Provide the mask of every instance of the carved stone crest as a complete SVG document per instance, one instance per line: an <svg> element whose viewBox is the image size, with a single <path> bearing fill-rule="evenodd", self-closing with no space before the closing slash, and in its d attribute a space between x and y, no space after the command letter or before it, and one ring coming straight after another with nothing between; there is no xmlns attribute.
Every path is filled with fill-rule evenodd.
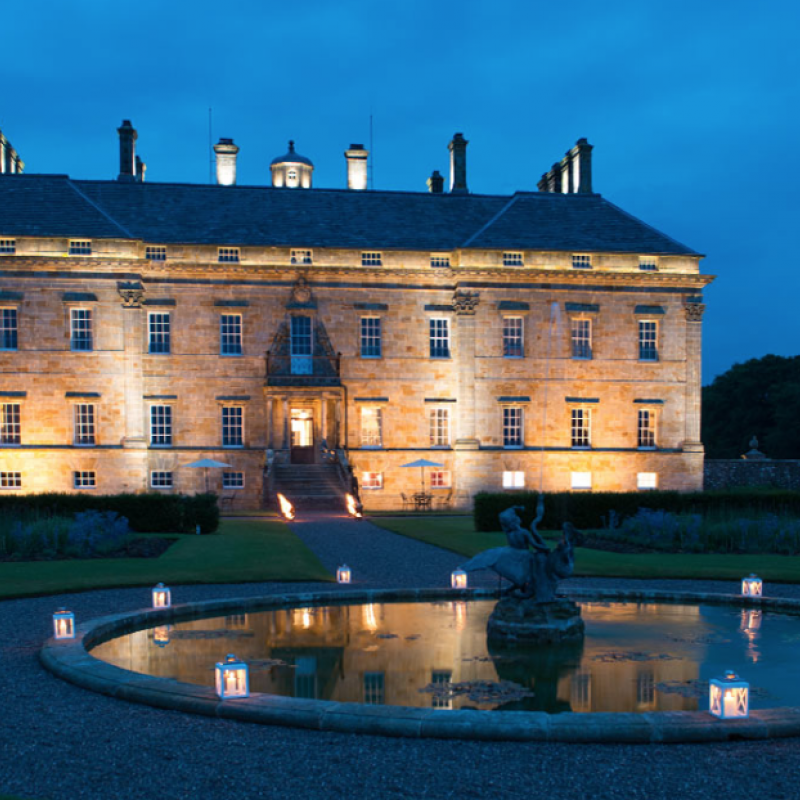
<svg viewBox="0 0 800 800"><path fill-rule="evenodd" d="M304 275L299 275L295 284L292 289L288 307L310 307L314 305L312 291L308 285Z"/></svg>
<svg viewBox="0 0 800 800"><path fill-rule="evenodd" d="M686 318L688 322L701 322L706 306L699 298L689 298L685 305Z"/></svg>
<svg viewBox="0 0 800 800"><path fill-rule="evenodd" d="M117 290L122 299L122 304L124 308L140 308L142 304L144 293L144 288L140 282L119 282L117 286Z"/></svg>
<svg viewBox="0 0 800 800"><path fill-rule="evenodd" d="M457 290L454 294L452 300L452 306L456 313L460 315L474 315L480 300L480 292L463 291Z"/></svg>

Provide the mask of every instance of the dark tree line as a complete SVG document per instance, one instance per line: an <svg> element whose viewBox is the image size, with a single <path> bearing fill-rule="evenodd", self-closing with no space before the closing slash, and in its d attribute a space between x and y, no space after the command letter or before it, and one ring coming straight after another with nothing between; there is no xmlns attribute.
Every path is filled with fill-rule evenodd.
<svg viewBox="0 0 800 800"><path fill-rule="evenodd" d="M758 438L759 449L771 458L800 458L800 356L786 357L769 355L735 365L703 389L702 436L707 458L738 458L750 449L749 442L754 435Z"/></svg>

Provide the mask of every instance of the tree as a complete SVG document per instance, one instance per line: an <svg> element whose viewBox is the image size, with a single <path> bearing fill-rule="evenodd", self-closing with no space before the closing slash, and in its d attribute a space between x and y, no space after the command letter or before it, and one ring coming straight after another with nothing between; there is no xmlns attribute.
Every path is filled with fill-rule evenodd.
<svg viewBox="0 0 800 800"><path fill-rule="evenodd" d="M703 389L702 436L708 458L737 458L749 450L749 440L756 435L760 449L770 458L800 458L800 356L786 357L769 355L735 365Z"/></svg>

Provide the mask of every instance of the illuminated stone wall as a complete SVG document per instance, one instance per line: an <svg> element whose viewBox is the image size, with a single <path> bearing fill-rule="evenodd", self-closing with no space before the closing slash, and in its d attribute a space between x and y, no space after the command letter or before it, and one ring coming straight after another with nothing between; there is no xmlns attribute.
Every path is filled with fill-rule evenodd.
<svg viewBox="0 0 800 800"><path fill-rule="evenodd" d="M96 471L98 492L145 491L152 471L173 472L175 492L203 489L203 474L183 466L204 456L220 460L246 475L242 491L221 491L221 473L209 473L210 488L231 496L233 507L256 508L262 504L262 474L267 447L282 448L285 416L297 396L314 409L315 438L344 445L357 474L381 472L384 488L362 492L366 508L395 508L420 488L420 472L401 465L423 457L446 464L452 486L434 490L435 502L467 508L475 491L501 489L503 471L524 472L524 488L537 488L543 459L544 490L570 489L572 472L591 472L593 490L634 491L639 472L656 473L659 488L686 490L702 488L703 456L699 438L700 303L688 303L710 280L698 272L697 257L661 257L657 274L640 272L637 256L596 255L591 273L571 269L569 253L525 253L525 268L505 268L497 251L455 251L449 269L430 268L430 253L385 252L382 267L360 267L360 251L314 250L312 267L291 266L289 248L244 248L240 264L217 264L215 247L171 246L167 263L146 261L143 242L94 241L91 257L64 257L68 240L17 238L15 254L0 259L0 305L18 308L19 350L0 353L0 401L21 405L21 444L0 447L0 472L21 472L22 492L72 491L75 471ZM265 387L265 352L273 346L279 326L292 314L310 314L325 327L334 351L342 354L340 387L300 389ZM593 306L593 360L572 359L567 304ZM638 322L641 306L659 306L659 361L638 361ZM92 308L95 346L91 352L70 352L69 315L71 307ZM149 408L156 403L173 407L173 446L160 449L149 442ZM220 356L220 313L243 314L243 356ZM570 440L570 409L587 401L592 413L592 450L573 450ZM171 314L171 354L148 355L147 313ZM240 405L244 410L244 447L222 448L221 406ZM96 445L79 447L73 444L75 403L96 405ZM360 358L360 317L377 315L382 321L382 358ZM360 410L375 405L383 410L383 447L361 448ZM648 400L657 419L655 452L637 449L637 400ZM503 316L523 317L524 358L503 358ZM503 448L502 415L505 405L523 408L523 448ZM429 319L449 320L451 358L429 358ZM447 408L450 421L449 446L431 449L429 419L432 408ZM313 300L306 308L288 309L299 275L307 279ZM558 322L550 322L553 302L558 306ZM121 288L141 286L126 297Z"/></svg>

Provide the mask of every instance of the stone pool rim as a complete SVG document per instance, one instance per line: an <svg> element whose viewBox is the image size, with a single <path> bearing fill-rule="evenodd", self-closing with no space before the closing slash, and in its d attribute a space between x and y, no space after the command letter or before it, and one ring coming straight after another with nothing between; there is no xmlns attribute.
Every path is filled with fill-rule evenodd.
<svg viewBox="0 0 800 800"><path fill-rule="evenodd" d="M39 652L43 666L62 679L86 689L120 699L159 708L256 723L337 732L420 738L527 741L570 743L680 743L767 739L800 736L800 708L786 707L751 711L748 720L720 720L705 712L616 712L548 714L544 712L512 711L499 713L473 710L442 710L303 699L254 692L249 698L220 700L212 688L131 672L99 660L88 652L96 644L134 629L227 612L261 611L332 604L475 600L496 598L496 593L488 590L411 589L407 590L372 590L322 591L212 600L106 616L77 624L75 640L48 640ZM734 606L777 612L800 614L800 600L680 591L588 589L568 589L559 593L570 599L600 602L663 602Z"/></svg>

